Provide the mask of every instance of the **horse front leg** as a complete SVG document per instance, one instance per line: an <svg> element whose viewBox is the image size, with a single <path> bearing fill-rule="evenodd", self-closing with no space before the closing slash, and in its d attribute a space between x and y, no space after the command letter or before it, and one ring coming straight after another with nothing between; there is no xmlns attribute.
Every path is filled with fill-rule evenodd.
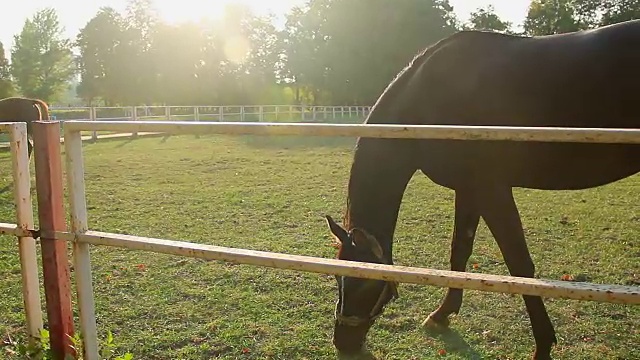
<svg viewBox="0 0 640 360"><path fill-rule="evenodd" d="M451 246L450 259L450 266L452 271L457 271L464 272L469 259L472 253L473 244L480 217L479 213L473 192L468 190L457 190L455 196L455 212L454 229ZM429 316L422 324L426 328L445 328L449 326L449 315L453 313L458 313L462 305L463 289L449 288L440 306L433 312Z"/></svg>
<svg viewBox="0 0 640 360"><path fill-rule="evenodd" d="M534 276L535 268L527 246L521 221L511 188L501 188L482 192L483 199L480 203L482 216L497 242L511 275L530 278ZM541 297L524 295L523 297L530 320L536 347L532 358L536 360L549 360L552 347L557 341L554 328L550 320L546 309Z"/></svg>

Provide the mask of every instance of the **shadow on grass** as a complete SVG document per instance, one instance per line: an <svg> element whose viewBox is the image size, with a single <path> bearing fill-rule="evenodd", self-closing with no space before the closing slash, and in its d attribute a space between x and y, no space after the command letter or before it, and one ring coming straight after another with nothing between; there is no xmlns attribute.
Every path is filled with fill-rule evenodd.
<svg viewBox="0 0 640 360"><path fill-rule="evenodd" d="M14 207L14 203L13 199L6 199L0 198L0 208L6 208L8 209Z"/></svg>
<svg viewBox="0 0 640 360"><path fill-rule="evenodd" d="M248 146L255 148L260 148L279 149L277 148L288 149L316 148L319 147L334 147L351 148L355 146L356 138L344 137L297 136L243 136L239 138Z"/></svg>
<svg viewBox="0 0 640 360"><path fill-rule="evenodd" d="M337 353L336 354L336 360L379 360L368 350L366 350L356 355L345 355Z"/></svg>
<svg viewBox="0 0 640 360"><path fill-rule="evenodd" d="M440 329L436 330L432 329L424 329L425 336L426 335L439 340L445 344L444 350L448 353L455 353L461 355L466 359L470 359L474 360L478 359L482 359L482 355L473 349L469 343L462 337L458 331L448 328L446 329Z"/></svg>
<svg viewBox="0 0 640 360"><path fill-rule="evenodd" d="M7 193L7 192L13 188L13 182L11 182L11 183L4 187L0 189L0 195Z"/></svg>
<svg viewBox="0 0 640 360"><path fill-rule="evenodd" d="M116 148L120 148L124 147L130 143L134 140L133 138L129 138L125 139L126 138L122 138L118 140L121 140L122 142L117 145L116 144ZM98 140L101 141L102 141L102 139ZM123 139L125 141L122 141Z"/></svg>

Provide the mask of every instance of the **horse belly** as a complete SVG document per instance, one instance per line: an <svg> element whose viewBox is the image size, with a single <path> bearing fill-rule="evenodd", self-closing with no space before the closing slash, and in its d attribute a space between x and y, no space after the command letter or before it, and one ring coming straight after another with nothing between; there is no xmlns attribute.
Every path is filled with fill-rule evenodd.
<svg viewBox="0 0 640 360"><path fill-rule="evenodd" d="M533 146L529 146L529 151L519 158L511 158L499 166L507 179L511 175L511 186L545 190L581 190L606 185L633 175L640 172L640 145L610 144L546 144L545 148ZM514 161L522 161L520 165L508 164Z"/></svg>
<svg viewBox="0 0 640 360"><path fill-rule="evenodd" d="M614 144L548 143L522 142L438 140L421 142L419 169L436 184L453 189L473 187L483 183L500 184L505 186L547 190L568 190L587 189L611 183L633 175L640 172L640 145Z"/></svg>

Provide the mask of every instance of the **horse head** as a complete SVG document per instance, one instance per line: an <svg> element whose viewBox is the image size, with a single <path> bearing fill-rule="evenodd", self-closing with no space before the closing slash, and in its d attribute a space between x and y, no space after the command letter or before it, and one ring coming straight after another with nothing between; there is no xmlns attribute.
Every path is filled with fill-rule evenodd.
<svg viewBox="0 0 640 360"><path fill-rule="evenodd" d="M336 303L333 343L339 352L345 354L353 354L363 351L367 334L376 319L381 315L386 304L398 297L397 284L393 282L344 276L336 276L338 288L338 299ZM384 264L391 264L391 259L386 256L378 240L364 229L357 228L347 231L335 222L330 216L325 216L331 232L340 245L336 258L343 260Z"/></svg>

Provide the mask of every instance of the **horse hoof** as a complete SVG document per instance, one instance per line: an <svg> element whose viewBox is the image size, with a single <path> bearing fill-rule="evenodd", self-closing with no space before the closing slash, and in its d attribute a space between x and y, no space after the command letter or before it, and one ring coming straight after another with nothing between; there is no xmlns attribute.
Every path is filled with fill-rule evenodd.
<svg viewBox="0 0 640 360"><path fill-rule="evenodd" d="M447 317L444 317L446 318L440 320L435 318L434 313L433 313L428 316L426 320L423 321L422 326L427 329L432 330L443 330L448 329L449 325L449 321Z"/></svg>

